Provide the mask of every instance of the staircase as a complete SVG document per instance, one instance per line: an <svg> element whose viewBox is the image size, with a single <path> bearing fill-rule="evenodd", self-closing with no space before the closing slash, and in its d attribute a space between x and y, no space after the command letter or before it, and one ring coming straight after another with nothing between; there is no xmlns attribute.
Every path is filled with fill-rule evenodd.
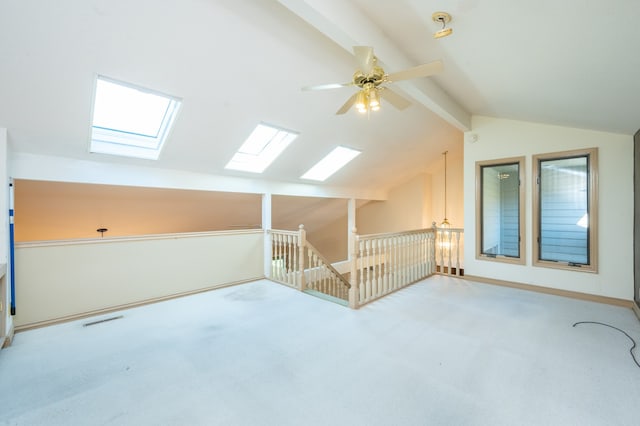
<svg viewBox="0 0 640 426"><path fill-rule="evenodd" d="M271 271L269 279L292 287L305 292L355 309L414 283L436 273L448 275L462 275L461 258L461 243L462 229L438 229L435 225L431 228L396 233L359 235L354 230L353 243L350 249L350 270L348 280L329 263L316 248L306 240L306 232L303 225L296 231L274 230L268 231L271 242Z"/></svg>

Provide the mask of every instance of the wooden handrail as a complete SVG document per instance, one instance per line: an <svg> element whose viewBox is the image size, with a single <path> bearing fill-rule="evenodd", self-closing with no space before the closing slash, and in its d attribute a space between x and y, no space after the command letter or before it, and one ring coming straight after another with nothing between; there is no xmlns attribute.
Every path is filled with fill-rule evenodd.
<svg viewBox="0 0 640 426"><path fill-rule="evenodd" d="M340 280L343 285L345 285L348 289L351 288L351 285L331 264L312 244L307 241L306 240L305 244L308 250L311 250L322 262L332 273L334 275Z"/></svg>

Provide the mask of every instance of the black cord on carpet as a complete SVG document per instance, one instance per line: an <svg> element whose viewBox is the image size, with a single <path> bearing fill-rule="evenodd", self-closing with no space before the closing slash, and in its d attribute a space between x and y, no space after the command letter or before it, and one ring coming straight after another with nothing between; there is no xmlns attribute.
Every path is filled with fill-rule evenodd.
<svg viewBox="0 0 640 426"><path fill-rule="evenodd" d="M633 351L636 347L636 341L628 334L624 331L614 326L604 323L592 321L584 321L580 322L576 322L573 326L574 328L576 325L583 324L596 324L608 327L616 330L622 333L628 338L632 341L633 344L629 351L633 360L638 367L640 368L640 364L638 360L637 360Z"/></svg>

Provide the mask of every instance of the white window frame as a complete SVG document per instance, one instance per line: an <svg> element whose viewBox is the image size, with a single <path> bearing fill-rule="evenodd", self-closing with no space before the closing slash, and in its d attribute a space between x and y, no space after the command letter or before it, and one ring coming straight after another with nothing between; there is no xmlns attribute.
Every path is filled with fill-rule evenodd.
<svg viewBox="0 0 640 426"><path fill-rule="evenodd" d="M156 135L146 135L118 129L95 126L92 117L91 136L88 152L154 160L157 160L172 128L181 105L181 99L138 86L97 75L94 87L94 110L96 99L97 85L99 80L159 96L164 98L168 101L168 105Z"/></svg>

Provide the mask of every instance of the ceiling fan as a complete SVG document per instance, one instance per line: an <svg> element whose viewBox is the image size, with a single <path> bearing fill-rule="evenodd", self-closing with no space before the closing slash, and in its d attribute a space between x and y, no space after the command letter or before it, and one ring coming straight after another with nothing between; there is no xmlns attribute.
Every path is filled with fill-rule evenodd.
<svg viewBox="0 0 640 426"><path fill-rule="evenodd" d="M343 83L326 84L302 87L303 91L311 91L333 89L352 86L356 86L360 89L348 99L336 113L337 115L344 114L354 105L360 113L380 110L380 99L384 99L400 110L407 108L411 102L385 85L398 81L433 75L442 71L443 66L440 60L421 65L401 71L388 74L377 64L377 59L373 52L373 48L366 46L354 46L353 51L360 68L355 71L352 82Z"/></svg>

